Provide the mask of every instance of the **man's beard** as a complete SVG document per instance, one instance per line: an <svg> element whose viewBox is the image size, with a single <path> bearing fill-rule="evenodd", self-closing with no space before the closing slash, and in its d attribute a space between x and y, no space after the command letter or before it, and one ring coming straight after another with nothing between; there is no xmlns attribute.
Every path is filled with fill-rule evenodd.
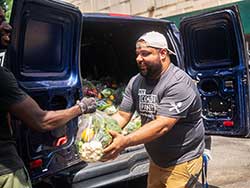
<svg viewBox="0 0 250 188"><path fill-rule="evenodd" d="M140 71L140 74L147 79L157 79L159 78L162 71L162 65L159 61L158 63L153 63L147 64L146 62L146 71L142 71L139 67Z"/></svg>

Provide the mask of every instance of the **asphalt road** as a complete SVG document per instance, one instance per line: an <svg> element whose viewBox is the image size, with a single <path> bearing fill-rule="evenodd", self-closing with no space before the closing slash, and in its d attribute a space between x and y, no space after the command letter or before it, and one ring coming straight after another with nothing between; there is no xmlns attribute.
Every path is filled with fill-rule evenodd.
<svg viewBox="0 0 250 188"><path fill-rule="evenodd" d="M250 188L250 138L236 138L232 137L212 136L212 160L209 161L208 166L208 178L209 188ZM141 178L128 182L124 182L107 187L108 188L146 188L146 177L141 177ZM202 188L201 184L196 186L196 188Z"/></svg>

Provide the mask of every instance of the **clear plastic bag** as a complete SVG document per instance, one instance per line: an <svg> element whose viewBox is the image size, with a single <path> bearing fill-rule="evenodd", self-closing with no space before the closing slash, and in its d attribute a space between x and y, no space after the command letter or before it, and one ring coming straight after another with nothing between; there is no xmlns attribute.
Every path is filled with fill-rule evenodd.
<svg viewBox="0 0 250 188"><path fill-rule="evenodd" d="M76 138L76 144L77 148L80 158L86 162L95 162L101 159L101 158L103 154L103 149L109 145L112 141L112 137L109 133L109 130L112 130L121 133L121 129L116 120L113 119L109 116L102 112L98 110L94 113L90 114L83 114L83 115L79 117L78 126L78 130Z"/></svg>
<svg viewBox="0 0 250 188"><path fill-rule="evenodd" d="M141 127L141 119L140 115L136 112L135 112L132 117L130 121L131 122L128 122L126 126L123 128L122 133L125 136L137 130Z"/></svg>

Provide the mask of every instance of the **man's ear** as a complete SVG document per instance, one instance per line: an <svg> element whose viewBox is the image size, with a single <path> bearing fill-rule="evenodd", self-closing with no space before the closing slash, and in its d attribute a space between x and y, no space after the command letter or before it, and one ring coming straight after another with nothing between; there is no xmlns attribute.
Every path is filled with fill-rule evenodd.
<svg viewBox="0 0 250 188"><path fill-rule="evenodd" d="M159 53L160 55L161 60L165 59L168 55L168 51L165 49L160 49Z"/></svg>

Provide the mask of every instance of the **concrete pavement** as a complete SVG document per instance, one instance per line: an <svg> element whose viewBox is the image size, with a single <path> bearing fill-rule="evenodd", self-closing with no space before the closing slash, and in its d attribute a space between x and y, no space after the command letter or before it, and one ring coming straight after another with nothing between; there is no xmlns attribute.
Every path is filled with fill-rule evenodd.
<svg viewBox="0 0 250 188"><path fill-rule="evenodd" d="M236 138L232 137L212 136L212 160L209 161L208 168L208 178L209 188L250 188L250 138Z"/></svg>
<svg viewBox="0 0 250 188"><path fill-rule="evenodd" d="M212 136L212 160L209 161L208 168L208 178L209 188L250 188L250 138L238 138L232 137ZM130 182L125 182L119 183L115 185L109 186L106 188L118 188L116 187L123 188L146 188L146 177L142 177ZM195 187L198 188L202 188L201 183Z"/></svg>

